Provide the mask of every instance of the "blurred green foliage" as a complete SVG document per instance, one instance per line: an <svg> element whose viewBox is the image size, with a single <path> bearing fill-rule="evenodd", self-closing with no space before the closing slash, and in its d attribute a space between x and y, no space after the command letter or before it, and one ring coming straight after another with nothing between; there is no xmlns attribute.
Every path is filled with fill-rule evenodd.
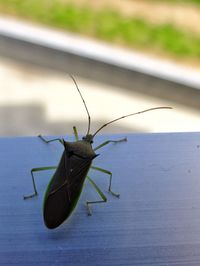
<svg viewBox="0 0 200 266"><path fill-rule="evenodd" d="M115 11L111 10L103 10L95 11L87 6L83 7L78 6L72 3L68 4L63 1L56 0L52 1L48 0L0 0L0 12L11 14L47 24L52 26L61 28L75 32L105 40L111 42L119 43L128 47L133 47L147 49L151 51L162 52L188 58L188 57L199 58L200 56L200 36L181 30L170 24L160 24L162 25L151 24L143 19L134 17L126 17ZM200 3L200 1L195 0Z"/></svg>

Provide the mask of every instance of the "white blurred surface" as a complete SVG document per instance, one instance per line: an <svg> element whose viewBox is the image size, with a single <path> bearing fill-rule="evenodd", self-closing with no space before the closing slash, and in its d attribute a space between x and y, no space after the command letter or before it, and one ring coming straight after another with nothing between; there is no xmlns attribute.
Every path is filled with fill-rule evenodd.
<svg viewBox="0 0 200 266"><path fill-rule="evenodd" d="M4 58L0 58L0 107L1 135L33 135L38 133L49 134L65 134L73 131L68 126L76 125L83 134L87 127L87 116L81 99L72 81L69 76L64 74L19 63ZM128 91L122 88L116 88L78 77L75 77L87 104L92 120L92 133L103 123L123 115L158 106L171 106L174 110L159 110L124 119L106 128L100 133L127 132L169 132L192 131L200 131L200 111L195 110L170 102L159 99L146 96L132 91ZM15 117L17 113L15 109L19 111L22 107L20 114ZM42 116L43 122L40 121ZM31 109L34 105L36 107Z"/></svg>

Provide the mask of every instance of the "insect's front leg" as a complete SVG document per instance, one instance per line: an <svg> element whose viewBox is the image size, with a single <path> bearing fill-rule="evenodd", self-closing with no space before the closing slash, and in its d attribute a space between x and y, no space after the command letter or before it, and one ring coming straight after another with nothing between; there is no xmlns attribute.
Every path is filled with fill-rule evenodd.
<svg viewBox="0 0 200 266"><path fill-rule="evenodd" d="M38 135L39 138L43 141L48 144L49 143L54 141L58 141L63 145L64 145L63 140L64 139L58 138L57 138L49 140L45 139L42 135Z"/></svg>
<svg viewBox="0 0 200 266"><path fill-rule="evenodd" d="M49 166L47 167L43 167L35 168L31 169L32 182L33 184L34 193L29 195L24 196L24 200L31 198L32 198L38 195L38 194L35 182L34 175L33 173L38 171L42 171L47 170L55 169L58 167L56 166Z"/></svg>
<svg viewBox="0 0 200 266"><path fill-rule="evenodd" d="M91 169L93 169L104 173L108 175L109 175L109 183L108 192L112 194L114 196L119 198L120 196L120 194L113 192L111 186L112 188L112 172L109 171L101 168L99 167L91 166Z"/></svg>
<svg viewBox="0 0 200 266"><path fill-rule="evenodd" d="M95 151L110 143L118 143L122 142L127 141L127 140L126 136L125 138L117 140L108 140L106 141L94 148L94 152Z"/></svg>
<svg viewBox="0 0 200 266"><path fill-rule="evenodd" d="M78 132L75 126L73 126L73 130L76 142L77 141L79 140Z"/></svg>

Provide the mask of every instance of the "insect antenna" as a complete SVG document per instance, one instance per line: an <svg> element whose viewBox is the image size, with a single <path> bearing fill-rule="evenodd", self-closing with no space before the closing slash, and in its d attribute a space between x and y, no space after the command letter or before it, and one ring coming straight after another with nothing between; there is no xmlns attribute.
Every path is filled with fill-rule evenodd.
<svg viewBox="0 0 200 266"><path fill-rule="evenodd" d="M134 113L129 114L115 119L106 123L99 128L93 135L93 139L95 135L101 130L108 125L112 123L125 118L131 116L136 115L147 112L159 109L172 109L172 107L156 107L152 108L146 109L145 110Z"/></svg>
<svg viewBox="0 0 200 266"><path fill-rule="evenodd" d="M79 89L76 81L72 75L70 73L69 75L73 81L79 93L79 95L80 95L85 107L88 117L88 127L86 135L88 135L90 130L91 120L89 112L87 106L83 97Z"/></svg>

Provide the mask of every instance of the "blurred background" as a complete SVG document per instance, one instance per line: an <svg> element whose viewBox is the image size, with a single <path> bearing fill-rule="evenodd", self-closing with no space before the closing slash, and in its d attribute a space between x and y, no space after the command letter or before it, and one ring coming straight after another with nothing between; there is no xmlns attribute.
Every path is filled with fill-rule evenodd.
<svg viewBox="0 0 200 266"><path fill-rule="evenodd" d="M101 133L161 132L200 131L200 0L143 0L139 1L129 0L118 1L109 0L105 1L77 0L73 1L63 0L0 0L0 136L11 136L36 135L40 133L44 135L56 135L72 134L72 126L76 125L80 133L85 134L87 127L87 117L84 106L73 82L68 73L74 76L85 99L92 119L92 133L105 122L123 115L158 106L171 106L174 110L160 110L125 119L107 127Z"/></svg>

